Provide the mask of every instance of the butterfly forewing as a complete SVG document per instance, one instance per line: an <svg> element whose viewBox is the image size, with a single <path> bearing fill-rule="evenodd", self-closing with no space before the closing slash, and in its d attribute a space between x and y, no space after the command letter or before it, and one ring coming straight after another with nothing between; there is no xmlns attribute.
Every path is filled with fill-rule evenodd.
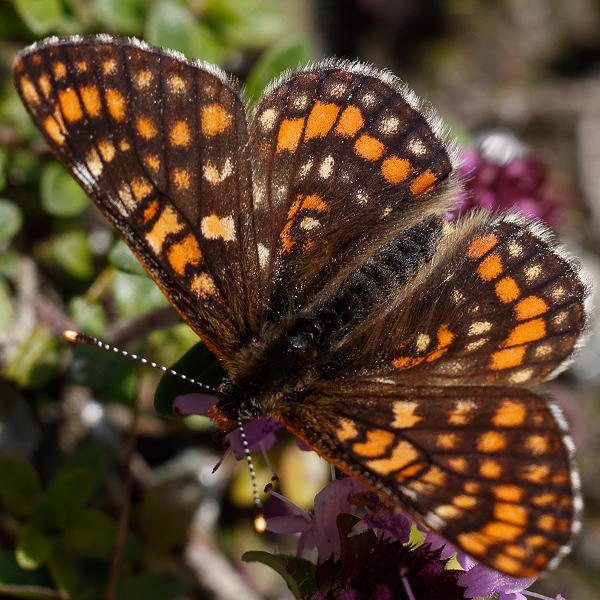
<svg viewBox="0 0 600 600"><path fill-rule="evenodd" d="M581 503L572 458L572 443L558 423L556 409L531 392L515 388L483 387L444 387L428 386L399 389L394 382L357 383L342 383L325 389L326 395L303 405L300 411L285 412L280 416L285 424L320 453L373 488L398 502L453 543L489 566L517 577L528 577L547 567L552 560L568 551L573 533L577 529Z"/></svg>
<svg viewBox="0 0 600 600"><path fill-rule="evenodd" d="M247 148L248 135L243 104L222 75L178 57L138 44L96 38L88 40L75 39L35 46L21 54L15 65L15 83L27 108L50 146L128 243L182 315L221 358L228 358L257 318L258 289L254 279L246 274L256 271L257 256L252 223L247 221L251 211L251 178Z"/></svg>
<svg viewBox="0 0 600 600"><path fill-rule="evenodd" d="M324 287L331 294L341 279L369 256L385 241L431 212L437 212L448 201L441 192L451 186L449 180L453 159L451 147L441 136L441 127L433 116L429 120L415 108L413 96L391 75L385 78L361 65L331 61L315 68L291 76L265 97L256 113L251 129L254 176L254 204L265 294L274 299L295 297L295 308L313 302ZM277 289L279 282L286 284L286 290Z"/></svg>

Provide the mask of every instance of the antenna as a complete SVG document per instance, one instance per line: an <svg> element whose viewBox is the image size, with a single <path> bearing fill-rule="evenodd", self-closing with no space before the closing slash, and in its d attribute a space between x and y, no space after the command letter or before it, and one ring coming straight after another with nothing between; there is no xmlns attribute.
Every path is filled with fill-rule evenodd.
<svg viewBox="0 0 600 600"><path fill-rule="evenodd" d="M135 354L126 351L101 341L94 337L83 333L72 330L67 330L62 333L66 340L76 344L93 346L116 353L135 360L149 366L170 374L195 385L214 392L215 388L164 366L148 360Z"/></svg>
<svg viewBox="0 0 600 600"><path fill-rule="evenodd" d="M264 515L262 503L260 502L255 472L251 457L249 446L241 419L238 419L238 426L244 448L244 452L248 465L252 482L254 505L254 528L257 533L262 534L266 531L266 519Z"/></svg>

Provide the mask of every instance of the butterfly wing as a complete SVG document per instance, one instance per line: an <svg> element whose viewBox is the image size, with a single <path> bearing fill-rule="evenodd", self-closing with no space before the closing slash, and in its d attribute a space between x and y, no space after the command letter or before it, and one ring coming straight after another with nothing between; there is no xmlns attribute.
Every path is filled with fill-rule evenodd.
<svg viewBox="0 0 600 600"><path fill-rule="evenodd" d="M258 292L255 276L258 263L251 208L251 178L245 110L230 82L216 68L192 62L180 55L153 49L140 42L129 42L102 36L91 38L52 39L26 49L15 59L14 81L26 107L50 147L124 239L182 316L218 356L228 359L257 320Z"/></svg>
<svg viewBox="0 0 600 600"><path fill-rule="evenodd" d="M323 387L293 409L283 411L279 417L288 428L335 465L414 514L456 546L488 566L517 577L529 577L549 567L568 551L573 534L579 527L578 517L582 505L578 487L578 477L572 454L573 444L564 429L557 409L528 390L488 386L445 387L433 386L399 388L394 382L364 382L356 381Z"/></svg>
<svg viewBox="0 0 600 600"><path fill-rule="evenodd" d="M360 350L360 367L366 375L391 377L403 385L510 385L529 387L554 376L565 367L585 336L590 288L580 268L555 242L552 235L540 224L528 222L517 216L491 217L485 213L479 213L447 226L447 231L431 261L403 287L392 294L386 308L375 313L347 336L338 349L342 362L350 363Z"/></svg>
<svg viewBox="0 0 600 600"><path fill-rule="evenodd" d="M269 318L275 321L286 312L311 304L316 305L334 293L343 277L376 251L378 247L431 212L441 213L454 186L451 174L454 154L438 119L420 107L414 95L394 77L358 64L336 61L329 61L292 75L276 85L260 104L251 126L255 218L257 226L263 302L270 312Z"/></svg>

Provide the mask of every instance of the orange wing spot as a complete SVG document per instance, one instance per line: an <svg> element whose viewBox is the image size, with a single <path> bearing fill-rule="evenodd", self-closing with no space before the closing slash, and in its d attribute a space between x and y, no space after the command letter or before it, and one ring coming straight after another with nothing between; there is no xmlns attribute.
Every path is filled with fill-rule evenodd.
<svg viewBox="0 0 600 600"><path fill-rule="evenodd" d="M201 111L201 126L203 134L207 136L213 136L223 132L229 127L232 121L232 117L219 103L215 103L204 106Z"/></svg>
<svg viewBox="0 0 600 600"><path fill-rule="evenodd" d="M436 444L438 448L446 450L450 450L455 448L460 438L454 433L444 433L437 436Z"/></svg>
<svg viewBox="0 0 600 600"><path fill-rule="evenodd" d="M452 458L448 460L448 465L455 471L459 473L463 473L467 472L468 468L468 462L465 458L461 457L455 457L457 458Z"/></svg>
<svg viewBox="0 0 600 600"><path fill-rule="evenodd" d="M449 412L448 417L448 423L454 425L466 425L472 417L472 412L477 408L477 404L475 402L467 400L458 400L455 405L452 411Z"/></svg>
<svg viewBox="0 0 600 600"><path fill-rule="evenodd" d="M175 168L172 172L171 177L173 182L178 189L189 189L191 181L190 172L186 169Z"/></svg>
<svg viewBox="0 0 600 600"><path fill-rule="evenodd" d="M496 503L494 506L494 516L497 520L507 522L516 525L526 525L528 521L528 511L523 507L517 504L507 503Z"/></svg>
<svg viewBox="0 0 600 600"><path fill-rule="evenodd" d="M111 58L104 61L102 67L103 67L103 71L105 75L112 74L116 71L117 65L117 61Z"/></svg>
<svg viewBox="0 0 600 600"><path fill-rule="evenodd" d="M494 279L500 275L503 271L503 268L500 256L496 253L493 253L482 261L478 267L477 272L480 278L485 281L489 281Z"/></svg>
<svg viewBox="0 0 600 600"><path fill-rule="evenodd" d="M356 438L358 434L355 424L352 420L344 418L340 418L338 422L338 427L336 431L336 435L341 442Z"/></svg>
<svg viewBox="0 0 600 600"><path fill-rule="evenodd" d="M128 141L124 138L120 141L119 146L119 147L122 152L124 152L128 151L131 147Z"/></svg>
<svg viewBox="0 0 600 600"><path fill-rule="evenodd" d="M186 91L186 83L179 75L174 75L169 78L168 83L170 88L173 93L181 93Z"/></svg>
<svg viewBox="0 0 600 600"><path fill-rule="evenodd" d="M154 224L151 231L145 234L145 239L155 254L161 254L163 244L167 235L177 233L183 229L184 225L178 221L177 213L171 207L167 205L162 212L157 220Z"/></svg>
<svg viewBox="0 0 600 600"><path fill-rule="evenodd" d="M102 111L102 105L98 87L93 85L89 85L80 87L80 94L85 110L90 117L95 118L101 115Z"/></svg>
<svg viewBox="0 0 600 600"><path fill-rule="evenodd" d="M549 540L544 536L537 534L538 535L533 535L526 538L525 541L526 546L533 548L535 548L547 545Z"/></svg>
<svg viewBox="0 0 600 600"><path fill-rule="evenodd" d="M397 429L401 429L412 428L417 423L423 420L423 417L414 414L420 403L413 401L396 401L393 406L394 421L391 426Z"/></svg>
<svg viewBox="0 0 600 600"><path fill-rule="evenodd" d="M281 124L279 130L276 152L287 150L294 153L297 149L304 126L305 118L300 118L296 119L285 119Z"/></svg>
<svg viewBox="0 0 600 600"><path fill-rule="evenodd" d="M49 78L47 74L43 74L39 77L38 82L39 86L46 99L48 99L52 90L52 85Z"/></svg>
<svg viewBox="0 0 600 600"><path fill-rule="evenodd" d="M380 456L385 453L394 440L394 434L388 431L377 429L373 429L368 431L367 432L367 442L354 443L352 450L361 457L375 457Z"/></svg>
<svg viewBox="0 0 600 600"><path fill-rule="evenodd" d="M182 146L187 147L191 141L191 137L189 128L185 121L181 120L175 123L171 129L170 134L170 141L173 146Z"/></svg>
<svg viewBox="0 0 600 600"><path fill-rule="evenodd" d="M444 324L439 327L437 334L438 339L438 343L436 349L430 353L425 357L428 362L430 362L439 358L447 351L448 347L456 336L451 332L446 324Z"/></svg>
<svg viewBox="0 0 600 600"><path fill-rule="evenodd" d="M105 162L111 162L115 156L116 152L115 148L113 144L110 140L103 140L98 143L98 148L102 157Z"/></svg>
<svg viewBox="0 0 600 600"><path fill-rule="evenodd" d="M424 361L425 357L416 358L410 357L401 356L396 358L392 360L392 366L400 370L408 369L418 365Z"/></svg>
<svg viewBox="0 0 600 600"><path fill-rule="evenodd" d="M514 427L523 423L527 415L526 409L524 403L518 401L508 400L504 400L496 412L492 420L493 424L499 427Z"/></svg>
<svg viewBox="0 0 600 600"><path fill-rule="evenodd" d="M554 516L550 515L541 515L537 520L537 526L541 529L549 532L553 531L556 527L556 520Z"/></svg>
<svg viewBox="0 0 600 600"><path fill-rule="evenodd" d="M67 74L67 70L65 64L59 61L55 61L53 64L53 72L56 78L60 79L66 76Z"/></svg>
<svg viewBox="0 0 600 600"><path fill-rule="evenodd" d="M479 471L482 476L491 479L498 479L502 474L502 468L500 464L496 461L491 459L487 459L482 461L479 468Z"/></svg>
<svg viewBox="0 0 600 600"><path fill-rule="evenodd" d="M477 556L482 556L487 554L488 548L491 542L479 533L475 532L471 532L467 533L462 533L457 536L458 543L468 553Z"/></svg>
<svg viewBox="0 0 600 600"><path fill-rule="evenodd" d="M431 189L437 181L437 177L435 175L432 171L428 169L422 173L413 180L410 185L410 190L413 196L418 196L425 193Z"/></svg>
<svg viewBox="0 0 600 600"><path fill-rule="evenodd" d="M306 124L305 135L305 140L317 137L324 137L331 129L338 115L340 108L338 105L331 103L327 104L317 100L314 104Z"/></svg>
<svg viewBox="0 0 600 600"><path fill-rule="evenodd" d="M538 318L518 325L511 330L509 337L500 345L505 347L518 346L526 343L544 338L546 335L546 327L543 318Z"/></svg>
<svg viewBox="0 0 600 600"><path fill-rule="evenodd" d="M492 490L497 500L503 500L503 501L516 503L521 501L523 494L523 489L519 486L508 484L493 486Z"/></svg>
<svg viewBox="0 0 600 600"><path fill-rule="evenodd" d="M388 183L395 184L402 182L407 178L412 168L411 164L408 160L400 158L396 156L390 156L384 160L381 167L381 174Z"/></svg>
<svg viewBox="0 0 600 600"><path fill-rule="evenodd" d="M436 466L432 466L422 477L422 481L441 487L445 486L446 481L446 473Z"/></svg>
<svg viewBox="0 0 600 600"><path fill-rule="evenodd" d="M210 216L203 217L201 223L201 232L204 237L211 240L220 239L226 242L230 242L235 241L236 237L235 224L232 216L219 217L214 211Z"/></svg>
<svg viewBox="0 0 600 600"><path fill-rule="evenodd" d="M356 141L354 147L355 152L364 159L371 161L379 159L382 155L386 146L377 139L366 134L362 134Z"/></svg>
<svg viewBox="0 0 600 600"><path fill-rule="evenodd" d="M83 115L82 107L77 94L75 90L71 88L66 88L68 89L58 91L58 100L63 114L67 121L72 122L80 120Z"/></svg>
<svg viewBox="0 0 600 600"><path fill-rule="evenodd" d="M475 508L478 502L474 496L468 495L458 495L453 498L452 503L456 506L461 508L470 509Z"/></svg>
<svg viewBox="0 0 600 600"><path fill-rule="evenodd" d="M505 550L506 554L521 559L527 558L529 554L526 548L516 545L506 545Z"/></svg>
<svg viewBox="0 0 600 600"><path fill-rule="evenodd" d="M529 296L517 304L514 308L516 316L518 320L524 320L532 318L544 313L548 310L548 306L544 300L535 296Z"/></svg>
<svg viewBox="0 0 600 600"><path fill-rule="evenodd" d="M414 464L410 466L396 474L396 480L401 483L407 479L415 476L422 471L428 467L427 463L420 462Z"/></svg>
<svg viewBox="0 0 600 600"><path fill-rule="evenodd" d="M387 475L392 472L400 469L415 461L419 456L418 452L410 442L402 440L393 448L390 458L377 459L368 461L365 463L367 467L382 475Z"/></svg>
<svg viewBox="0 0 600 600"><path fill-rule="evenodd" d="M531 451L535 455L546 453L550 448L548 437L544 435L534 434L527 437L525 441L525 447Z"/></svg>
<svg viewBox="0 0 600 600"><path fill-rule="evenodd" d="M352 137L364 126L364 121L360 109L355 106L348 106L343 112L336 127L336 133L345 137Z"/></svg>
<svg viewBox="0 0 600 600"><path fill-rule="evenodd" d="M513 301L519 298L520 294L520 290L515 280L511 277L505 277L496 283L495 288L496 293L499 299L504 303L508 303Z"/></svg>
<svg viewBox="0 0 600 600"><path fill-rule="evenodd" d="M39 95L35 86L27 76L24 76L20 81L21 89L26 100L30 104L40 104L40 99Z"/></svg>
<svg viewBox="0 0 600 600"><path fill-rule="evenodd" d="M546 482L550 474L550 467L546 464L532 464L525 467L521 470L520 474L522 478L535 483L541 483Z"/></svg>
<svg viewBox="0 0 600 600"><path fill-rule="evenodd" d="M523 534L525 530L525 528L502 522L493 521L488 523L482 528L481 533L486 536L490 537L494 539L506 542L513 542Z"/></svg>
<svg viewBox="0 0 600 600"><path fill-rule="evenodd" d="M136 128L139 135L146 140L150 140L157 135L158 131L152 120L147 117L142 115L137 118Z"/></svg>
<svg viewBox="0 0 600 600"><path fill-rule="evenodd" d="M469 481L464 484L464 491L469 494L472 495L478 495L480 492L481 487L480 484L474 481Z"/></svg>
<svg viewBox="0 0 600 600"><path fill-rule="evenodd" d="M470 245L467 254L468 258L480 258L499 243L498 237L494 234L489 234L475 238Z"/></svg>
<svg viewBox="0 0 600 600"><path fill-rule="evenodd" d="M105 94L105 99L109 112L115 121L119 122L124 120L126 116L126 101L122 93L115 89L109 88Z"/></svg>
<svg viewBox="0 0 600 600"><path fill-rule="evenodd" d="M526 346L515 347L496 352L492 355L492 359L489 368L493 370L500 370L515 367L521 365L526 350Z"/></svg>
<svg viewBox="0 0 600 600"><path fill-rule="evenodd" d="M144 157L144 162L152 171L156 172L160 169L161 163L160 158L155 154L149 154Z"/></svg>
<svg viewBox="0 0 600 600"><path fill-rule="evenodd" d="M489 453L500 451L506 447L507 441L505 435L496 431L491 430L480 435L478 441L478 449L480 452Z"/></svg>
<svg viewBox="0 0 600 600"><path fill-rule="evenodd" d="M326 211L330 209L326 202L322 200L320 196L313 194L305 197L301 205L300 210L309 210Z"/></svg>
<svg viewBox="0 0 600 600"><path fill-rule="evenodd" d="M61 130L60 126L56 119L52 116L49 116L44 119L42 123L44 128L46 132L49 136L56 144L61 145L65 142L65 137Z"/></svg>
<svg viewBox="0 0 600 600"><path fill-rule="evenodd" d="M149 205L144 209L143 216L141 223L144 224L148 223L155 215L159 207L159 203L158 200L153 200L150 205Z"/></svg>
<svg viewBox="0 0 600 600"><path fill-rule="evenodd" d="M135 198L138 202L147 197L151 192L153 188L149 180L143 177L137 177L132 180L130 186Z"/></svg>
<svg viewBox="0 0 600 600"><path fill-rule="evenodd" d="M290 252L294 244L291 234L291 228L293 224L293 221L288 221L282 230L280 236L282 247L284 253Z"/></svg>
<svg viewBox="0 0 600 600"><path fill-rule="evenodd" d="M202 262L202 255L197 240L192 234L188 234L182 241L172 244L168 251L167 257L170 265L179 275L184 276L186 265L189 264L196 266Z"/></svg>
<svg viewBox="0 0 600 600"><path fill-rule="evenodd" d="M518 560L501 554L494 557L492 561L493 567L505 573L521 577L524 577L526 573L533 574L537 574L537 570L528 571L530 570L523 570L522 565Z"/></svg>
<svg viewBox="0 0 600 600"><path fill-rule="evenodd" d="M217 290L215 283L212 277L205 273L201 273L203 274L195 275L190 286L192 290L199 294L201 297L205 298L216 294Z"/></svg>
<svg viewBox="0 0 600 600"><path fill-rule="evenodd" d="M531 502L537 506L547 506L556 503L557 495L553 493L548 492L535 496L531 498ZM569 502L568 506L570 506L570 498Z"/></svg>

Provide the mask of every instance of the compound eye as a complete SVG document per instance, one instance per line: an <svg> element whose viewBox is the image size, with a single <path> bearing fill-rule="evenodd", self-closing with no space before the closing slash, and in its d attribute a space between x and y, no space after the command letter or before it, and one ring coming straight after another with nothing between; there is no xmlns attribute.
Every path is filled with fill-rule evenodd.
<svg viewBox="0 0 600 600"><path fill-rule="evenodd" d="M232 383L228 381L223 381L218 387L216 391L216 395L219 400L223 400L223 399L231 396L234 391L234 387Z"/></svg>
<svg viewBox="0 0 600 600"><path fill-rule="evenodd" d="M299 333L292 336L289 341L289 347L291 351L297 352L301 352L307 350L311 345L313 340L311 335L306 333Z"/></svg>

